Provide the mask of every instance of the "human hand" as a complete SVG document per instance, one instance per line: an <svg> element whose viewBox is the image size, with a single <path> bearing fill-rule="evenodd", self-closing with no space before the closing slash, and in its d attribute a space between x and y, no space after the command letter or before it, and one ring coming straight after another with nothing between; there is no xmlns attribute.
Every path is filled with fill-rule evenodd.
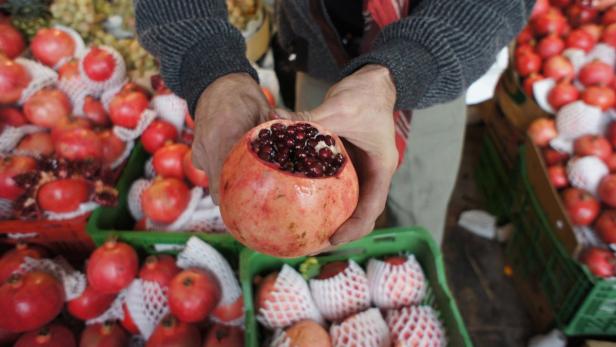
<svg viewBox="0 0 616 347"><path fill-rule="evenodd" d="M214 202L218 204L218 191L219 179L224 161L235 143L249 130L268 119L270 112L270 107L257 82L246 73L232 73L219 78L207 87L200 96L195 112L195 134L192 149L192 159L195 166L205 171L209 178L209 190Z"/></svg>

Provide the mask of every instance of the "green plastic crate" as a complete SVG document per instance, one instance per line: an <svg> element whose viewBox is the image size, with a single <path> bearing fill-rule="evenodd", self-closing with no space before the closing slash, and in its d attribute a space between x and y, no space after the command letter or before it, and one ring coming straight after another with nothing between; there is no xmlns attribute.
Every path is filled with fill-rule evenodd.
<svg viewBox="0 0 616 347"><path fill-rule="evenodd" d="M603 280L592 275L587 269L568 254L552 230L545 214L542 209L528 180L525 158L521 158L519 188L515 201L515 212L512 218L516 229L507 247L507 254L514 272L537 285L549 300L551 310L555 318L557 326L568 336L616 336L616 280ZM522 148L519 153L525 153Z"/></svg>
<svg viewBox="0 0 616 347"><path fill-rule="evenodd" d="M475 171L475 180L480 190L486 199L488 211L494 215L500 218L506 219L510 216L514 193L512 189L514 176L508 172L502 159L500 158L493 142L488 135L485 135L483 141L478 165Z"/></svg>
<svg viewBox="0 0 616 347"><path fill-rule="evenodd" d="M420 228L405 229L400 228L375 231L362 239L343 246L334 252L316 257L321 264L344 259L353 259L363 266L371 257L379 257L407 252L413 253L425 272L429 285L426 297L423 302L437 309L446 329L449 346L473 346L454 299L447 285L442 255L437 246L426 231ZM282 259L264 255L245 248L240 255L240 279L244 297L246 317L245 322L245 346L252 347L259 346L260 328L257 323L253 305L253 278L258 275L265 275L271 272L280 270L285 263L296 268L308 258L306 257L287 259Z"/></svg>

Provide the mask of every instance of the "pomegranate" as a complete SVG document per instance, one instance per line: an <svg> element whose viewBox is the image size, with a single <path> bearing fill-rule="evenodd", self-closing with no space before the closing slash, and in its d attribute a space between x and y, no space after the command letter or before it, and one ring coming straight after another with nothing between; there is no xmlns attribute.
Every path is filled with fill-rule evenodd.
<svg viewBox="0 0 616 347"><path fill-rule="evenodd" d="M75 118L52 129L51 131L52 141L56 142L61 136L64 132L69 131L75 129L91 129L92 127L90 121L84 118Z"/></svg>
<svg viewBox="0 0 616 347"><path fill-rule="evenodd" d="M84 116L88 119L94 124L98 126L107 126L111 123L108 116L101 101L89 95L84 99L83 112Z"/></svg>
<svg viewBox="0 0 616 347"><path fill-rule="evenodd" d="M616 172L616 153L612 153L608 159L605 162L611 174Z"/></svg>
<svg viewBox="0 0 616 347"><path fill-rule="evenodd" d="M180 321L171 315L164 317L147 341L145 347L201 347L201 337L198 329L194 325Z"/></svg>
<svg viewBox="0 0 616 347"><path fill-rule="evenodd" d="M85 329L82 333L79 346L82 347L123 347L129 345L129 338L125 331L116 323L108 322L103 323L99 323L91 325L87 325Z"/></svg>
<svg viewBox="0 0 616 347"><path fill-rule="evenodd" d="M605 242L609 244L616 243L616 210L604 210L601 214L594 225L596 234Z"/></svg>
<svg viewBox="0 0 616 347"><path fill-rule="evenodd" d="M187 206L190 200L190 191L184 182L175 178L158 178L142 193L141 201L143 210L146 217L157 223L169 224L176 220L180 216Z"/></svg>
<svg viewBox="0 0 616 347"><path fill-rule="evenodd" d="M544 59L560 54L565 48L565 43L558 35L554 34L550 34L539 41L537 48L537 53Z"/></svg>
<svg viewBox="0 0 616 347"><path fill-rule="evenodd" d="M167 287L171 281L181 270L176 264L174 257L167 255L151 255L146 258L146 260L139 273L140 278L145 281L153 281L158 283L162 287Z"/></svg>
<svg viewBox="0 0 616 347"><path fill-rule="evenodd" d="M15 343L14 347L76 347L75 339L72 332L64 326L59 324L52 324L52 325L44 327L35 331L28 332L20 337Z"/></svg>
<svg viewBox="0 0 616 347"><path fill-rule="evenodd" d="M547 170L549 179L552 185L557 189L561 189L567 187L569 183L566 171L563 165L556 165L550 166Z"/></svg>
<svg viewBox="0 0 616 347"><path fill-rule="evenodd" d="M173 144L169 143L156 151L153 157L152 164L157 175L167 178L176 178L180 180L184 178L183 161L185 155L190 149L187 145L180 143Z"/></svg>
<svg viewBox="0 0 616 347"><path fill-rule="evenodd" d="M57 155L68 160L99 160L102 156L102 142L98 135L92 130L84 128L76 128L63 131L56 140L54 148Z"/></svg>
<svg viewBox="0 0 616 347"><path fill-rule="evenodd" d="M130 284L137 274L138 270L138 259L137 254L133 248L128 244L111 239L107 241L93 252L88 261L86 271L88 282L93 289L101 293L117 293Z"/></svg>
<svg viewBox="0 0 616 347"><path fill-rule="evenodd" d="M522 54L516 57L515 62L514 60L516 70L522 77L526 77L533 73L538 73L541 68L541 58L538 54L534 53L525 53L527 54Z"/></svg>
<svg viewBox="0 0 616 347"><path fill-rule="evenodd" d="M531 28L527 25L518 35L516 39L517 44L519 45L528 43L534 39L533 33Z"/></svg>
<svg viewBox="0 0 616 347"><path fill-rule="evenodd" d="M613 147L616 147L616 122L614 121L609 124L606 136L610 143Z"/></svg>
<svg viewBox="0 0 616 347"><path fill-rule="evenodd" d="M177 129L171 124L165 121L161 120L155 120L146 128L141 136L141 141L145 149L148 153L153 154L166 143L170 141L174 141L177 139L178 135Z"/></svg>
<svg viewBox="0 0 616 347"><path fill-rule="evenodd" d="M582 26L578 29L582 30L590 35L595 43L599 41L601 38L601 36L603 28L600 26L596 24L587 24ZM572 32L570 35L574 34Z"/></svg>
<svg viewBox="0 0 616 347"><path fill-rule="evenodd" d="M546 14L550 6L548 0L537 0L534 5L531 13L530 18L534 18L540 15Z"/></svg>
<svg viewBox="0 0 616 347"><path fill-rule="evenodd" d="M535 73L533 73L524 80L523 84L523 88L527 96L531 97L534 95L533 88L534 83L543 80L544 78L541 74Z"/></svg>
<svg viewBox="0 0 616 347"><path fill-rule="evenodd" d="M109 113L112 123L119 126L132 129L137 126L141 118L142 112L146 110L149 104L148 96L143 93L138 91L130 91L128 92L121 92L115 95L111 100L109 106Z"/></svg>
<svg viewBox="0 0 616 347"><path fill-rule="evenodd" d="M606 10L603 15L601 23L604 25L609 25L615 23L616 23L616 7L613 6Z"/></svg>
<svg viewBox="0 0 616 347"><path fill-rule="evenodd" d="M91 80L98 82L102 82L111 78L116 68L116 62L114 56L103 48L96 47L92 47L82 60L82 67L85 74Z"/></svg>
<svg viewBox="0 0 616 347"><path fill-rule="evenodd" d="M286 335L290 341L292 346L297 347L310 347L314 346L331 347L332 345L330 336L326 330L319 324L311 320L304 320L299 322L298 322L285 330Z"/></svg>
<svg viewBox="0 0 616 347"><path fill-rule="evenodd" d="M573 0L550 0L550 4L553 6L561 8L564 8L569 6ZM554 9L557 11L559 10Z"/></svg>
<svg viewBox="0 0 616 347"><path fill-rule="evenodd" d="M572 48L581 49L588 52L595 46L596 41L590 33L582 29L578 29L573 31L572 31L566 40L566 48Z"/></svg>
<svg viewBox="0 0 616 347"><path fill-rule="evenodd" d="M216 278L209 273L199 269L186 269L175 276L169 285L168 297L168 301L170 312L180 320L189 323L198 322L206 318L214 309L220 300L221 294L221 290Z"/></svg>
<svg viewBox="0 0 616 347"><path fill-rule="evenodd" d="M274 120L262 124L249 131L234 147L224 163L220 182L220 208L221 214L231 234L247 246L260 252L281 257L290 257L304 255L318 251L327 245L330 237L354 212L358 199L358 179L354 168L340 139L335 134L330 134L318 125L284 120Z"/></svg>
<svg viewBox="0 0 616 347"><path fill-rule="evenodd" d="M605 161L608 159L612 152L612 148L610 144L606 138L602 136L594 135L585 135L576 139L574 143L574 153L580 157L585 156L589 156L594 155Z"/></svg>
<svg viewBox="0 0 616 347"><path fill-rule="evenodd" d="M106 130L99 133L98 136L101 142L101 153L102 161L104 165L109 166L116 162L123 154L126 148L126 143L117 137L112 130Z"/></svg>
<svg viewBox="0 0 616 347"><path fill-rule="evenodd" d="M348 261L335 261L327 264L322 267L321 268L318 276L315 277L315 279L322 280L328 279L334 277L340 273L341 273L346 269L348 265Z"/></svg>
<svg viewBox="0 0 616 347"><path fill-rule="evenodd" d="M76 43L70 35L64 31L54 28L43 28L38 30L32 41L30 46L33 56L42 63L53 68L64 59L70 58L75 54L76 48Z"/></svg>
<svg viewBox="0 0 616 347"><path fill-rule="evenodd" d="M18 243L15 248L5 253L0 259L0 283L2 283L17 271L23 263L26 257L37 259L40 259L47 255L47 252L42 248L35 246L30 246L24 243Z"/></svg>
<svg viewBox="0 0 616 347"><path fill-rule="evenodd" d="M21 55L25 47L25 44L23 38L18 30L7 21L0 23L0 53L4 53L9 59L14 59Z"/></svg>
<svg viewBox="0 0 616 347"><path fill-rule="evenodd" d="M231 322L241 318L244 313L244 303L243 296L239 296L233 303L226 305L219 305L212 311L211 316L220 322Z"/></svg>
<svg viewBox="0 0 616 347"><path fill-rule="evenodd" d="M520 56L521 56L532 53L536 53L534 44L528 43L524 44L523 44L516 46L514 53L514 55L516 59Z"/></svg>
<svg viewBox="0 0 616 347"><path fill-rule="evenodd" d="M72 111L72 107L69 98L60 90L53 88L45 88L40 90L25 101L24 108L24 112L26 117L32 124L47 128L53 128L67 123Z"/></svg>
<svg viewBox="0 0 616 347"><path fill-rule="evenodd" d="M531 123L527 131L533 143L540 147L546 147L550 141L558 135L556 128L555 123L553 119L543 118L538 118Z"/></svg>
<svg viewBox="0 0 616 347"><path fill-rule="evenodd" d="M603 278L607 278L612 277L616 275L616 258L612 252L608 250L603 249L596 247L590 247L583 252L581 256L581 260L595 276Z"/></svg>
<svg viewBox="0 0 616 347"><path fill-rule="evenodd" d="M545 61L543 68L543 75L548 78L553 78L557 81L563 79L572 79L575 73L573 66L567 58L560 55L557 55L552 57Z"/></svg>
<svg viewBox="0 0 616 347"><path fill-rule="evenodd" d="M78 60L74 59L71 60L63 64L58 70L59 80L69 80L73 79L80 78L79 69L79 65Z"/></svg>
<svg viewBox="0 0 616 347"><path fill-rule="evenodd" d="M242 329L236 327L232 327L226 326L219 324L214 324L210 329L206 337L202 347L244 347L244 335Z"/></svg>
<svg viewBox="0 0 616 347"><path fill-rule="evenodd" d="M0 123L4 123L4 124L9 126L18 127L27 124L28 122L24 115L19 108L15 107L3 107L5 108L0 107Z"/></svg>
<svg viewBox="0 0 616 347"><path fill-rule="evenodd" d="M89 201L91 193L91 187L87 180L79 178L69 178L65 179L60 179L43 184L39 189L37 193L37 202L40 208L46 211L57 213L65 213L72 212L78 209L81 204Z"/></svg>
<svg viewBox="0 0 616 347"><path fill-rule="evenodd" d="M122 327L132 334L138 334L140 333L139 329L134 322L130 313L126 305L126 303L125 302L122 306L124 318L123 319L120 323L121 323Z"/></svg>
<svg viewBox="0 0 616 347"><path fill-rule="evenodd" d="M266 307L266 303L270 301L275 301L273 294L278 274L278 272L273 272L268 275L262 279L258 282L258 288L256 293L255 304L256 313L262 308Z"/></svg>
<svg viewBox="0 0 616 347"><path fill-rule="evenodd" d="M579 72L578 78L580 82L586 86L599 85L604 86L609 84L612 80L614 76L613 68L609 65L599 60L595 60L588 63L581 68Z"/></svg>
<svg viewBox="0 0 616 347"><path fill-rule="evenodd" d="M595 220L599 213L600 205L598 201L589 193L576 188L568 188L562 194L562 199L568 214L573 224L578 225L589 225Z"/></svg>
<svg viewBox="0 0 616 347"><path fill-rule="evenodd" d="M196 168L193 164L192 157L192 150L188 150L184 156L183 161L183 171L187 177L193 185L202 187L207 188L209 183L208 178L205 172Z"/></svg>
<svg viewBox="0 0 616 347"><path fill-rule="evenodd" d="M6 331L2 329L0 329L0 346L12 346L17 339L20 335L19 333L14 333Z"/></svg>
<svg viewBox="0 0 616 347"><path fill-rule="evenodd" d="M561 152L550 148L546 148L543 152L543 156L545 161L548 166L565 163L569 158L569 154L565 152Z"/></svg>
<svg viewBox="0 0 616 347"><path fill-rule="evenodd" d="M20 99L22 92L29 84L31 80L31 77L26 69L21 65L9 59L0 60L0 105L4 105L16 103Z"/></svg>
<svg viewBox="0 0 616 347"><path fill-rule="evenodd" d="M48 156L54 153L54 147L51 135L47 132L37 132L39 133L28 134L21 140L16 148L17 150L21 151L35 155L42 156Z"/></svg>
<svg viewBox="0 0 616 347"><path fill-rule="evenodd" d="M51 321L61 312L64 302L65 295L63 286L56 278L47 273L39 271L32 271L22 275L13 275L5 282L0 287L0 328L12 332L22 332L35 330L40 328Z"/></svg>
<svg viewBox="0 0 616 347"><path fill-rule="evenodd" d="M603 42L613 47L616 47L616 23L608 25L602 32L601 39L602 43Z"/></svg>
<svg viewBox="0 0 616 347"><path fill-rule="evenodd" d="M26 156L11 156L9 157L5 157L0 160L0 198L4 199L13 200L22 194L23 190L17 185L13 178L18 175L35 170L36 168L36 162L33 158Z"/></svg>
<svg viewBox="0 0 616 347"><path fill-rule="evenodd" d="M74 317L84 321L98 317L108 309L115 299L116 295L114 294L104 294L98 292L88 285L83 293L78 297L68 302L67 307L68 312Z"/></svg>
<svg viewBox="0 0 616 347"><path fill-rule="evenodd" d="M576 87L568 81L561 81L552 88L548 94L547 100L554 109L557 110L566 105L575 101L579 98L579 93Z"/></svg>
<svg viewBox="0 0 616 347"><path fill-rule="evenodd" d="M613 107L616 101L616 93L610 87L598 86L591 86L586 88L582 94L582 100L587 104L599 107L600 108L605 111Z"/></svg>
<svg viewBox="0 0 616 347"><path fill-rule="evenodd" d="M616 175L611 174L603 178L599 186L598 192L600 197L603 202L611 207L616 207Z"/></svg>
<svg viewBox="0 0 616 347"><path fill-rule="evenodd" d="M556 9L551 8L543 14L536 16L530 20L530 24L533 30L536 35L542 36L550 34L562 35L565 31L566 21L565 17Z"/></svg>
<svg viewBox="0 0 616 347"><path fill-rule="evenodd" d="M569 23L575 27L594 22L598 15L598 10L592 7L589 7L578 4L574 4L567 8L567 15L569 19Z"/></svg>
<svg viewBox="0 0 616 347"><path fill-rule="evenodd" d="M392 256L385 258L383 261L391 265L396 266L402 265L406 263L408 261L407 257L401 256Z"/></svg>

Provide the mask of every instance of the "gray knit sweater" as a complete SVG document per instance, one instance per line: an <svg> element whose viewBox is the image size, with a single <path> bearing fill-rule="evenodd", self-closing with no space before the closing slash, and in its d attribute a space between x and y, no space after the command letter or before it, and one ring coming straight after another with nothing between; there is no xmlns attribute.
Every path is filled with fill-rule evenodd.
<svg viewBox="0 0 616 347"><path fill-rule="evenodd" d="M409 16L384 28L370 53L342 62L329 47L322 27L315 16L315 3L323 9L322 0L278 0L276 7L280 42L290 53L299 50L304 62L299 68L318 78L333 81L351 73L366 64L380 64L388 67L393 76L397 90L397 106L402 109L420 109L451 100L462 94L468 86L485 72L494 61L496 53L510 41L523 27L535 0L411 0L416 4ZM227 20L225 0L135 0L137 30L141 44L160 60L162 77L173 91L186 99L192 112L201 93L214 80L228 73L247 72L257 79L256 73L246 58L244 38Z"/></svg>

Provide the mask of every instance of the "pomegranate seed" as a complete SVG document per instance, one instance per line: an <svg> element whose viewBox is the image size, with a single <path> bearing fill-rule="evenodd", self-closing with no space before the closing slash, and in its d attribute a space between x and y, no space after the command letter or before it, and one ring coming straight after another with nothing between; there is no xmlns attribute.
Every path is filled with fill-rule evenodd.
<svg viewBox="0 0 616 347"><path fill-rule="evenodd" d="M322 148L319 152L319 157L322 159L327 160L333 157L333 152L328 148Z"/></svg>

